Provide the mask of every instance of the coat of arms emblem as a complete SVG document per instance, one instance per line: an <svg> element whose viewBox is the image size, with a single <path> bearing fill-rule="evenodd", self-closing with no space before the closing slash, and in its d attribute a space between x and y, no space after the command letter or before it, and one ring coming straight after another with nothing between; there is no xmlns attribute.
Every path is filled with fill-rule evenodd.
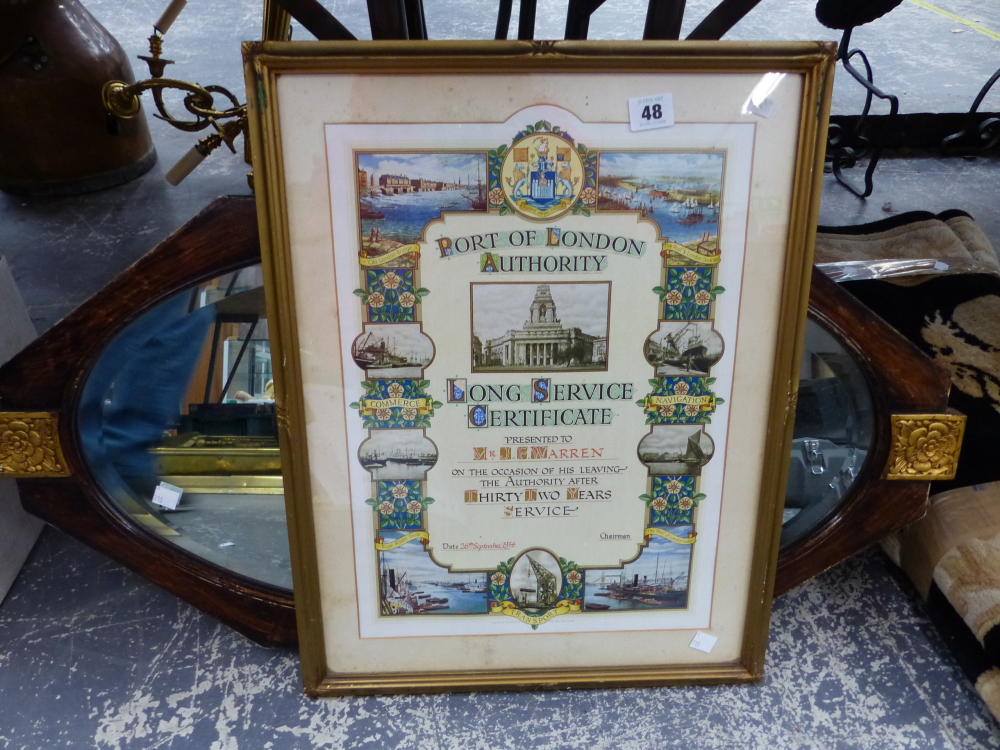
<svg viewBox="0 0 1000 750"><path fill-rule="evenodd" d="M505 155L500 170L500 187L508 201L518 213L532 219L549 219L554 218L570 210L579 197L584 185L584 167L581 157L573 143L560 136L550 132L536 132L515 142Z"/></svg>

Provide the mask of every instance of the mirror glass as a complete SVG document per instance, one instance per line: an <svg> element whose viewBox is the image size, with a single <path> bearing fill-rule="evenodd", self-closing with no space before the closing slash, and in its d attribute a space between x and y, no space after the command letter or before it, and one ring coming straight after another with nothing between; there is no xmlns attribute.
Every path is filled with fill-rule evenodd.
<svg viewBox="0 0 1000 750"><path fill-rule="evenodd" d="M798 404L794 428L780 547L785 549L807 536L824 523L840 504L860 471L870 446L874 429L874 417L870 389L863 373L851 355L838 341L811 317L808 321L801 367Z"/></svg>
<svg viewBox="0 0 1000 750"><path fill-rule="evenodd" d="M86 380L79 409L80 439L90 470L119 509L147 528L189 552L235 572L266 583L291 589L291 578L262 272L259 264L212 280L164 301L123 330L104 351Z"/></svg>

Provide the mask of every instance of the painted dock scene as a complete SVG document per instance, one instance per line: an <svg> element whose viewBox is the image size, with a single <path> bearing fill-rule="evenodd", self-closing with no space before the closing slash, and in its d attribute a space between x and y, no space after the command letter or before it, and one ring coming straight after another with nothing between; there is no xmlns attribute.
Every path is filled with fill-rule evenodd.
<svg viewBox="0 0 1000 750"><path fill-rule="evenodd" d="M378 555L379 566L380 612L383 616L450 614L487 614L487 579L485 573L454 574L434 563L421 543L413 541L392 550L380 551ZM402 537L404 532L380 532L380 538L389 541Z"/></svg>
<svg viewBox="0 0 1000 750"><path fill-rule="evenodd" d="M362 252L365 257L374 257L388 252L397 247L417 242L428 222L440 217L443 212L485 211L486 156L482 153L459 152L455 153L357 153L357 173Z"/></svg>
<svg viewBox="0 0 1000 750"><path fill-rule="evenodd" d="M370 472L374 481L424 480L428 470L436 464L438 457L437 449L433 442L424 435L423 429L393 429L391 430L373 430L370 437L362 443L359 449L359 460L362 466Z"/></svg>
<svg viewBox="0 0 1000 750"><path fill-rule="evenodd" d="M688 476L699 476L702 469L714 455L714 444L711 438L700 425L654 425L650 434L643 438L638 447L639 460L649 469L649 474L653 476L679 475Z"/></svg>
<svg viewBox="0 0 1000 750"><path fill-rule="evenodd" d="M723 341L721 336L713 330L711 321L662 321L658 330L648 340L645 347L646 360L656 368L655 375L659 377L674 375L682 376L693 375L704 376L720 360L723 350Z"/></svg>
<svg viewBox="0 0 1000 750"><path fill-rule="evenodd" d="M596 570L587 570L585 579L584 610L588 612L603 611L669 609L681 609L687 606L691 550L690 545L682 545L655 536L637 560L618 569ZM687 525L671 527L671 531L681 537L686 537L694 527Z"/></svg>

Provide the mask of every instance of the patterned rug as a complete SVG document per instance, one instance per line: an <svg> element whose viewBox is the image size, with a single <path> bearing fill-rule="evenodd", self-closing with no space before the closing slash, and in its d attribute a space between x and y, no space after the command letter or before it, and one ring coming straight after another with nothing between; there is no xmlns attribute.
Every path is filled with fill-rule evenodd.
<svg viewBox="0 0 1000 750"><path fill-rule="evenodd" d="M928 517L897 534L884 547L907 574L926 601L928 616L993 714L1000 719L1000 462L995 458L1000 444L1000 264L989 240L970 216L958 210L936 215L916 211L871 224L834 228L820 227L816 252L816 263L898 260L941 259L940 268L975 267L980 272L909 276L843 282L842 286L953 374L949 405L967 415L968 421L956 478L949 482L934 482Z"/></svg>

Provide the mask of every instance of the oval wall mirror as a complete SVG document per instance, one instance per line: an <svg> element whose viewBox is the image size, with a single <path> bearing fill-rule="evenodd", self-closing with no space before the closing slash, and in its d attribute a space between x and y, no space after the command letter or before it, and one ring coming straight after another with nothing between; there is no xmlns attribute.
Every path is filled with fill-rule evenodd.
<svg viewBox="0 0 1000 750"><path fill-rule="evenodd" d="M293 645L297 639L275 422L281 414L269 396L270 362L254 198L220 198L0 369L0 418L24 419L52 452L52 461L18 486L25 509L97 549L264 646ZM184 490L177 510L153 503L153 495L163 483ZM2 476L25 476L3 469Z"/></svg>
<svg viewBox="0 0 1000 750"><path fill-rule="evenodd" d="M254 199L224 197L213 204L0 369L0 419L26 420L52 454L43 471L25 474L0 464L2 475L18 477L24 507L263 645L290 645L297 642L291 584L295 556L288 549L277 422L285 417L272 398L270 357ZM822 274L815 271L775 591L780 594L924 514L928 481L890 481L885 476L892 449L892 414L940 414L946 409L949 375Z"/></svg>
<svg viewBox="0 0 1000 750"><path fill-rule="evenodd" d="M204 560L250 578L290 590L292 586L262 271L256 264L199 284L163 301L119 332L98 358L83 383L77 416L80 447L94 477L119 511L171 543Z"/></svg>
<svg viewBox="0 0 1000 750"><path fill-rule="evenodd" d="M780 548L787 549L806 537L836 511L845 498L866 461L874 433L874 418L872 393L861 367L838 340L813 319L808 319L807 324L787 485Z"/></svg>
<svg viewBox="0 0 1000 750"><path fill-rule="evenodd" d="M775 587L776 596L864 549L892 531L921 518L926 511L931 475L912 472L905 480L897 477L894 467L906 458L900 454L899 426L932 415L964 423L964 418L947 414L951 375L820 271L814 267L800 379Z"/></svg>

